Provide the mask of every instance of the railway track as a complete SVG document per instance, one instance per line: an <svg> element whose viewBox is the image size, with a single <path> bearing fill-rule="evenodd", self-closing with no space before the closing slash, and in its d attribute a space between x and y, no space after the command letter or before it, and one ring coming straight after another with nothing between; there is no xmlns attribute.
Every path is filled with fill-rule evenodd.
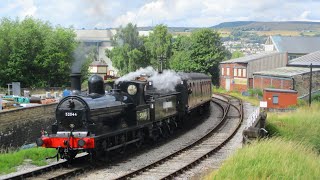
<svg viewBox="0 0 320 180"><path fill-rule="evenodd" d="M80 173L82 173L86 170L89 170L94 168L94 164L90 164L82 165L84 164L80 162L82 162L87 158L86 155L84 155L75 159L72 165L69 162L65 161L59 162L46 166L39 168L35 170L19 174L4 179L16 180L23 179L61 179L73 176L75 176Z"/></svg>
<svg viewBox="0 0 320 180"><path fill-rule="evenodd" d="M223 101L227 104L224 108L224 114L220 123L213 129L204 136L197 141L193 143L188 146L183 148L178 151L155 162L139 169L133 171L122 176L117 178L118 179L171 179L177 176L183 172L195 166L203 160L216 152L222 147L235 135L243 120L243 105L241 100L231 96L227 95L221 95L219 96L223 96L226 100L221 99L217 98L212 98L218 101ZM233 111L229 110L233 108ZM232 122L233 120L237 123Z"/></svg>
<svg viewBox="0 0 320 180"><path fill-rule="evenodd" d="M230 140L240 125L242 120L242 102L233 97L219 94L220 98L214 97L212 101L220 107L223 111L223 116L219 124L204 136L197 141L183 148L176 152L142 168L140 168L119 177L116 179L124 179L133 178L142 179L146 178L151 179L169 179L178 175L182 172L192 167L221 148L224 144ZM34 171L20 174L6 179L26 179L30 178L35 179L60 179L73 177L96 168L97 166L93 164L74 163L71 165L67 162L62 162L38 169ZM227 123L231 119L238 119L236 123ZM80 157L77 161L83 161L84 157ZM227 128L231 132L226 132Z"/></svg>

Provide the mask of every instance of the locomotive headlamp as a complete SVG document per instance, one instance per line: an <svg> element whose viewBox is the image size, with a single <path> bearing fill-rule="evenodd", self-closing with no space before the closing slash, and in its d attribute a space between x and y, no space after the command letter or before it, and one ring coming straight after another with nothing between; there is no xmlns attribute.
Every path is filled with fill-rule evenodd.
<svg viewBox="0 0 320 180"><path fill-rule="evenodd" d="M135 95L137 92L137 87L134 85L129 85L127 89L128 94L133 95Z"/></svg>

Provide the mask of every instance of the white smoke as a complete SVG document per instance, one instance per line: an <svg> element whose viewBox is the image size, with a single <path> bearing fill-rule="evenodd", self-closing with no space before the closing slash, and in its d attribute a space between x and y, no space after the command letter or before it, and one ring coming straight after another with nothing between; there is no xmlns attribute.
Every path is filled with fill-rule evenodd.
<svg viewBox="0 0 320 180"><path fill-rule="evenodd" d="M161 74L157 72L152 76L148 79L148 80L153 82L153 86L158 90L167 92L176 90L175 89L175 86L180 83L181 83L182 79L181 78L175 71L171 70L164 70Z"/></svg>
<svg viewBox="0 0 320 180"><path fill-rule="evenodd" d="M114 82L117 84L121 81L129 81L137 79L135 78L142 76L140 75L154 76L152 75L156 73L156 71L151 67L149 66L145 68L140 68L140 69L134 72L131 72L121 77Z"/></svg>
<svg viewBox="0 0 320 180"><path fill-rule="evenodd" d="M166 91L164 92L174 91L177 84L181 83L182 79L181 78L175 71L171 70L165 70L164 69L162 73L159 73L151 67L150 66L145 68L141 68L135 72L131 72L126 75L122 76L121 78L117 79L115 83L117 84L121 81L129 81L134 80L142 75L146 75L149 77L148 80L153 82L153 87L160 91Z"/></svg>

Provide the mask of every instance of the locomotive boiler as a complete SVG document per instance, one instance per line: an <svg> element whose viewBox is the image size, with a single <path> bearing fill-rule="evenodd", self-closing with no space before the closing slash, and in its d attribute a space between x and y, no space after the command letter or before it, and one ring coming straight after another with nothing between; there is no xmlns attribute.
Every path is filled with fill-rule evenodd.
<svg viewBox="0 0 320 180"><path fill-rule="evenodd" d="M161 88L154 86L155 81L152 81L147 78L140 80L124 80L117 83L112 90L106 92L104 88L104 81L100 76L96 75L91 76L88 81L88 92L80 92L80 78L76 75L72 75L72 95L66 97L61 100L57 106L55 114L56 116L56 121L52 126L52 134L43 136L36 141L37 145L49 148L56 148L58 151L57 156L64 159L72 159L80 152L87 152L92 155L97 156L104 156L107 152L122 150L129 145L139 146L147 139L155 141L161 137L165 137L173 133L175 128L181 125L189 114L195 112L202 112L209 108L211 97L211 81L210 77L204 74L196 73L177 73L179 79L170 90Z"/></svg>

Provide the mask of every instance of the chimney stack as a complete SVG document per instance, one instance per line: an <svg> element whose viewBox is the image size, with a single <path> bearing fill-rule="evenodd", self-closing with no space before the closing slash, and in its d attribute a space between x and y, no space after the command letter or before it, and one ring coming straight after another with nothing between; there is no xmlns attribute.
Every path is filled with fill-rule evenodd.
<svg viewBox="0 0 320 180"><path fill-rule="evenodd" d="M73 73L70 75L71 79L71 90L76 90L81 91L81 74L79 73Z"/></svg>

